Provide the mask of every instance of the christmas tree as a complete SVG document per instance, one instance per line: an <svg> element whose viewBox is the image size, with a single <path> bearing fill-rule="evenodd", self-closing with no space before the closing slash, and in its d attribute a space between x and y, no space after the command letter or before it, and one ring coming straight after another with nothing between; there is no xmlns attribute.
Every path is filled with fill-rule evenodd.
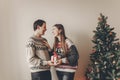
<svg viewBox="0 0 120 80"><path fill-rule="evenodd" d="M118 80L120 77L120 45L118 41L120 39L116 38L116 34L117 33L113 32L114 28L111 28L110 25L107 24L107 18L109 18L101 14L100 15L100 16L98 19L98 24L96 28L96 30L92 31L96 34L94 34L92 42L94 43L93 49L91 54L90 55L90 62L86 70L86 71L85 75L87 79L85 80Z"/></svg>

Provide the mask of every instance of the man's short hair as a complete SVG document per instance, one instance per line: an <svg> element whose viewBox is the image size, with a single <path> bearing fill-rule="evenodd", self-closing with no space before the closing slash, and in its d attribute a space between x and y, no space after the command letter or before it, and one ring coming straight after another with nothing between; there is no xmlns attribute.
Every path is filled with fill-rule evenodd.
<svg viewBox="0 0 120 80"><path fill-rule="evenodd" d="M35 21L33 25L34 32L36 30L38 25L41 27L43 24L43 23L47 23L43 20L39 19Z"/></svg>

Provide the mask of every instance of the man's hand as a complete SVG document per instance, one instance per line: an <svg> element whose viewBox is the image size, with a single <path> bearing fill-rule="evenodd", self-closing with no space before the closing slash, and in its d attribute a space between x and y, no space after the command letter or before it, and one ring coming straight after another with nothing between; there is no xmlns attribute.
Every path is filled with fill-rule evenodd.
<svg viewBox="0 0 120 80"><path fill-rule="evenodd" d="M54 66L54 65L51 61L47 61L47 64L50 66Z"/></svg>

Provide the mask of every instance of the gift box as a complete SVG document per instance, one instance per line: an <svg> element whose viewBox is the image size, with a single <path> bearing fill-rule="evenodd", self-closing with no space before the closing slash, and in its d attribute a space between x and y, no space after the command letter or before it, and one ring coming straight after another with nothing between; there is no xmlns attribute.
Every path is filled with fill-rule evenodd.
<svg viewBox="0 0 120 80"><path fill-rule="evenodd" d="M53 52L53 54L55 55L51 56L51 62L55 65L57 65L58 56L56 52Z"/></svg>

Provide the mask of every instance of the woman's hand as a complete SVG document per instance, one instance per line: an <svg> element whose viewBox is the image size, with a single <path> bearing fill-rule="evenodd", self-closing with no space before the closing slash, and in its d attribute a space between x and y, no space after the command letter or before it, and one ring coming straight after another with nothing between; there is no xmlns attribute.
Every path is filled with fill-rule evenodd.
<svg viewBox="0 0 120 80"><path fill-rule="evenodd" d="M57 61L57 65L55 66L62 64L62 59L60 59Z"/></svg>
<svg viewBox="0 0 120 80"><path fill-rule="evenodd" d="M50 51L51 49L51 48L48 42L47 41L43 41L44 45L47 46Z"/></svg>

